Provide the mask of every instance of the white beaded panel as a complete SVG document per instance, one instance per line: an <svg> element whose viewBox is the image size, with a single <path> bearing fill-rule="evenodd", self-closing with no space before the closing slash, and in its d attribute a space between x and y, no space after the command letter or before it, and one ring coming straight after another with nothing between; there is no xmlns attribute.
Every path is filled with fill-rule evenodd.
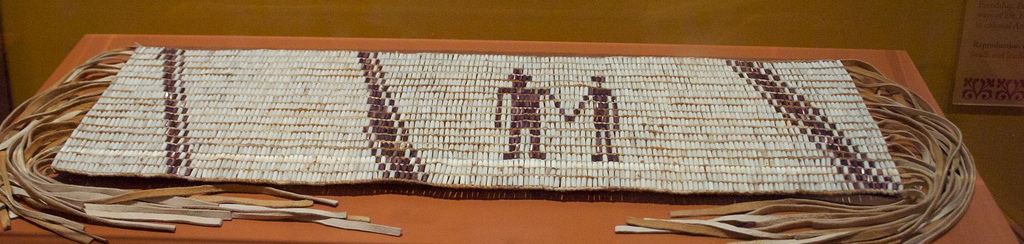
<svg viewBox="0 0 1024 244"><path fill-rule="evenodd" d="M168 175L200 179L322 184L387 179L404 179L442 185L512 188L578 189L633 189L688 193L893 192L903 189L880 133L845 70L838 61L749 62L706 58L650 57L547 57L428 53L389 53L338 51L262 50L188 50L140 47L62 149L54 165L57 169L93 174Z"/></svg>

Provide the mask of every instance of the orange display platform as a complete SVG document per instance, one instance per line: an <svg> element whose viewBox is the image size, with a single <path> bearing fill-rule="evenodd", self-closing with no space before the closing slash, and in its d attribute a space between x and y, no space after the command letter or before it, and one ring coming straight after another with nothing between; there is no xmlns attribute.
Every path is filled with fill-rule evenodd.
<svg viewBox="0 0 1024 244"><path fill-rule="evenodd" d="M553 242L594 243L725 243L733 240L677 235L655 234L650 235L614 234L614 226L624 224L627 217L667 217L670 210L707 207L711 204L724 204L745 200L751 197L700 195L677 195L630 192L559 192L496 190L464 190L404 184L371 184L367 185L339 185L316 187L296 187L300 191L339 200L340 206L333 209L371 217L373 222L403 228L403 237L396 237L343 230L307 223L232 220L219 227L203 227L180 225L175 233L148 232L89 225L86 229L115 243L369 243L549 243ZM939 108L907 53L903 51L801 48L642 44L584 43L501 41L376 39L213 36L106 35L86 35L42 87L48 87L77 65L103 51L132 45L165 46L219 49L236 48L314 49L329 50L415 51L568 55L685 56L753 59L858 59L872 64L888 77L906 86L926 99L934 107ZM983 181L978 177L974 197L964 219L935 243L1017 243L1016 239ZM15 220L10 231L0 232L0 243L72 243L21 220ZM79 181L89 181L89 177L71 177ZM140 181L120 180L122 185ZM97 181L120 181L105 177Z"/></svg>

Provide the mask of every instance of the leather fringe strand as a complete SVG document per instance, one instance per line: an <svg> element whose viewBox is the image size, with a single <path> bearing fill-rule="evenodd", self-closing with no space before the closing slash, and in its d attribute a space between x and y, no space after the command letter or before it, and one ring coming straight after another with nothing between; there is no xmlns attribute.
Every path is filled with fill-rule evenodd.
<svg viewBox="0 0 1024 244"><path fill-rule="evenodd" d="M951 122L940 116L920 97L886 78L868 64L857 61L843 61L844 65L851 75L869 110L885 136L889 151L897 164L905 189L896 202L870 206L847 203L841 201L798 198L747 202L703 209L671 211L669 219L645 218L628 218L625 225L615 227L616 233L670 233L740 239L742 243L927 243L933 241L949 229L963 216L972 197L976 174L971 155L963 145L961 133Z"/></svg>
<svg viewBox="0 0 1024 244"><path fill-rule="evenodd" d="M337 206L338 201L297 194L263 186L224 184L137 190L72 185L59 182L48 176L53 172L49 166L61 146L102 93L134 51L129 48L100 54L72 71L53 87L29 99L14 110L0 125L0 181L0 223L5 230L10 229L10 219L21 218L64 237L81 243L100 242L107 243L106 239L86 232L85 225L61 216L75 217L89 223L125 228L170 232L175 231L175 226L156 222L178 223L206 226L220 226L224 220L240 219L300 221L317 223L338 228L401 236L400 228L369 223L369 217L306 208L316 203ZM223 193L246 193L272 196L291 200L265 200L217 195Z"/></svg>

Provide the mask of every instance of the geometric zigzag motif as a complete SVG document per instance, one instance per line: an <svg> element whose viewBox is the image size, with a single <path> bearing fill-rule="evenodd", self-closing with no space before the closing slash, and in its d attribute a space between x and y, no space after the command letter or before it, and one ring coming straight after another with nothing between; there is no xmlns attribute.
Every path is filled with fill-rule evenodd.
<svg viewBox="0 0 1024 244"><path fill-rule="evenodd" d="M477 54L283 50L193 50L139 46L57 156L53 165L58 170L95 175L127 175L181 177L196 180L312 184L351 183L392 179L444 186L565 190L580 189L624 189L684 193L896 193L902 190L900 178L881 133L842 64L837 60L760 62L709 58L520 56Z"/></svg>

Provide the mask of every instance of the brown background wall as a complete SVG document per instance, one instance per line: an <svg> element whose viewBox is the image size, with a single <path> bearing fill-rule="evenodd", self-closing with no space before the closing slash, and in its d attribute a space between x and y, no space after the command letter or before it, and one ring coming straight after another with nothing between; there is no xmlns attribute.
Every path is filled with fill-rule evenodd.
<svg viewBox="0 0 1024 244"><path fill-rule="evenodd" d="M961 1L662 1L449 1L445 2L411 1L293 1L185 0L179 1L89 0L16 1L2 0L0 6L14 104L18 104L34 93L83 34L92 33L309 36L403 38L655 43L850 48L867 49L898 49L908 51L948 117L964 131L966 143L974 154L980 171L1002 208L1019 223L1024 224L1024 206L1017 199L1024 198L1024 186L1014 181L1024 174L1024 150L1017 147L1023 143L1024 110L957 107L949 104L964 5Z"/></svg>

